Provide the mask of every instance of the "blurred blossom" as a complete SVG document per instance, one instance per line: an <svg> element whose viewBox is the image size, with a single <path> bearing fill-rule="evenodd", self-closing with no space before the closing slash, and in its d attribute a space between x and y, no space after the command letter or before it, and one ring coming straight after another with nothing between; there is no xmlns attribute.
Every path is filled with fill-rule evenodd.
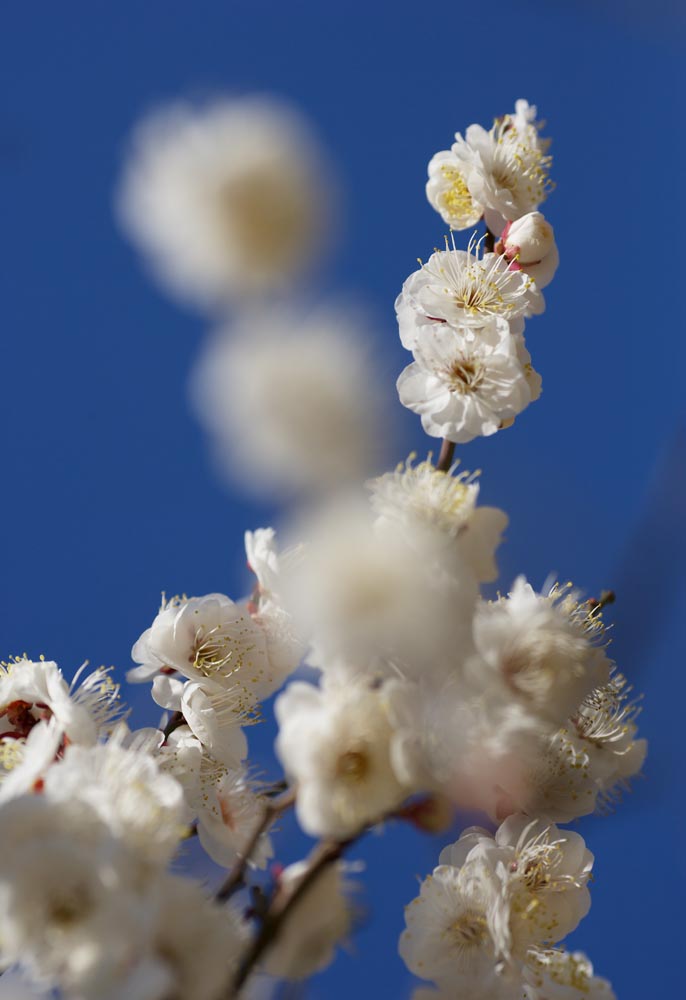
<svg viewBox="0 0 686 1000"><path fill-rule="evenodd" d="M220 99L203 107L179 102L148 115L135 129L119 192L117 208L123 226L171 291L204 307L220 306L230 300L288 287L312 262L320 246L330 207L330 172L307 124L293 107L275 98L255 97Z"/></svg>
<svg viewBox="0 0 686 1000"><path fill-rule="evenodd" d="M244 314L235 327L220 330L206 348L195 371L191 387L194 403L201 419L213 435L218 459L233 479L255 492L279 491L289 493L337 487L365 476L372 468L386 441L385 389L370 360L369 336L344 313L328 308L302 313L291 307L273 308Z"/></svg>

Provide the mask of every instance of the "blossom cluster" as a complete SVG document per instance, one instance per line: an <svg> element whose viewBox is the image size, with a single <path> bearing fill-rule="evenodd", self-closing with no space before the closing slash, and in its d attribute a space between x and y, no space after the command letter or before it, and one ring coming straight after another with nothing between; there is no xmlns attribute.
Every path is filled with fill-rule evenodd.
<svg viewBox="0 0 686 1000"><path fill-rule="evenodd" d="M637 733L638 700L610 657L603 614L610 595L591 600L566 581L536 589L522 576L491 600L508 514L480 502L480 477L453 460L453 446L507 427L541 390L522 336L526 318L543 312L543 292L559 262L552 229L537 209L550 190L550 158L532 107L522 100L488 131L475 124L429 163L428 199L452 231L486 223L486 235L461 252L451 240L406 281L396 304L401 340L415 357L398 381L401 401L420 414L427 434L444 439L438 460L411 455L393 470L363 480L376 461L372 442L382 423L362 327L331 305L303 311L292 294L296 281L320 252L328 181L324 158L296 113L263 99L233 99L202 108L176 107L149 118L136 132L118 203L123 222L166 285L221 317L222 325L195 372L193 397L222 455L249 479L299 497L282 531L267 527L245 532L249 593L165 597L133 645L129 684L149 684L157 724L133 730L110 669L80 670L69 685L55 662L18 657L0 666L0 960L33 996L55 989L68 1000L227 1000L240 995L251 975L298 981L325 969L355 930L357 882L342 855L368 831L402 821L445 836L462 812L480 813L484 825L463 830L408 905L398 952L410 971L430 985L415 989L417 1000L613 1000L612 990L583 953L565 950L565 941L589 910L593 858L580 835L562 825L615 805L643 764L647 743ZM302 831L319 841L309 856L284 866L276 860L275 821L292 805ZM263 721L271 698L278 728L274 749L284 772L267 779L249 751L252 727ZM191 837L206 861L226 869L213 892L180 870Z"/></svg>
<svg viewBox="0 0 686 1000"><path fill-rule="evenodd" d="M425 433L461 444L512 425L514 418L541 394L541 378L533 369L523 336L525 319L543 312L545 305L541 290L553 279L559 258L552 227L538 209L550 189L548 141L541 138L535 107L520 99L514 113L498 118L489 132L477 124L469 127L464 138L458 133L451 150L437 153L429 163L428 200L452 230L462 230L485 220L488 233L480 240L473 236L466 251L456 249L454 235L407 279L395 304L403 347L413 352L414 361L403 372L397 382L401 403L420 415Z"/></svg>

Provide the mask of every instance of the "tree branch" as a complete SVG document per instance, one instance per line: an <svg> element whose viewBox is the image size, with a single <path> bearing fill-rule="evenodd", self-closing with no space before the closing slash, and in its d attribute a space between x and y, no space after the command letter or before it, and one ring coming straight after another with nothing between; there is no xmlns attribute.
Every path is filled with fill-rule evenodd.
<svg viewBox="0 0 686 1000"><path fill-rule="evenodd" d="M263 814L253 830L243 850L215 895L216 900L220 902L226 901L239 889L243 886L245 871L250 859L256 848L261 836L265 833L276 819L280 815L294 804L296 796L295 788L291 788L279 796L266 802Z"/></svg>

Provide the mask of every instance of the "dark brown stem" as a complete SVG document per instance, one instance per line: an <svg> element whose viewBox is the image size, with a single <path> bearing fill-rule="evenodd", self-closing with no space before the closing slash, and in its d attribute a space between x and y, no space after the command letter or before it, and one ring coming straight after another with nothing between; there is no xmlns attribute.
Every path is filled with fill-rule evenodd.
<svg viewBox="0 0 686 1000"><path fill-rule="evenodd" d="M171 734L178 728L186 722L181 711L175 711L171 716L163 731L165 740L166 741Z"/></svg>
<svg viewBox="0 0 686 1000"><path fill-rule="evenodd" d="M260 930L245 955L238 969L233 985L232 997L238 992L266 950L276 938L282 925L298 902L325 869L340 858L346 849L363 835L368 828L364 828L358 834L344 841L320 841L308 857L306 869L302 877L290 892L276 892Z"/></svg>
<svg viewBox="0 0 686 1000"><path fill-rule="evenodd" d="M440 453L436 467L437 470L447 472L452 464L454 454L455 444L447 439L442 442Z"/></svg>
<svg viewBox="0 0 686 1000"><path fill-rule="evenodd" d="M486 233L484 239L484 252L494 252L495 242L495 236L490 230L487 225L486 229Z"/></svg>
<svg viewBox="0 0 686 1000"><path fill-rule="evenodd" d="M217 892L215 898L221 902L228 900L232 895L244 885L245 870L261 837L269 828L276 819L280 815L294 804L296 795L295 789L289 789L279 796L267 801L262 815L252 832L244 848Z"/></svg>

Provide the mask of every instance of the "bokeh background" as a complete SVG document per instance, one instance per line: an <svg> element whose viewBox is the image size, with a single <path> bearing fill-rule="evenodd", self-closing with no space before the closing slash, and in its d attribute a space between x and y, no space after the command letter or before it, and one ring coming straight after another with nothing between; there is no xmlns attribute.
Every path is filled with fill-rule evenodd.
<svg viewBox="0 0 686 1000"><path fill-rule="evenodd" d="M597 857L592 911L573 938L624 999L680 995L684 879L683 780L686 721L684 561L686 337L682 272L686 15L677 0L561 0L477 3L350 0L339 6L315 0L148 0L140 2L6 0L0 11L0 185L2 232L2 595L4 651L57 658L68 676L85 659L127 669L131 645L157 610L160 591L241 595L248 585L242 548L243 529L273 522L278 510L226 488L212 470L204 436L187 403L187 377L207 330L204 318L168 299L150 280L113 220L112 199L129 129L140 114L176 96L263 91L289 96L308 115L339 170L344 197L333 258L318 278L321 288L362 297L373 310L379 351L389 385L409 359L397 340L392 304L403 279L442 238L442 224L423 198L426 162L472 120L486 124L521 96L538 105L554 141L556 190L545 207L561 246L562 266L546 294L548 312L528 325L527 340L545 392L508 432L461 448L464 466L483 469L482 498L507 510L512 522L500 558L503 586L522 571L537 585L552 571L596 594L606 586L616 590L614 655L646 699L640 727L652 744L644 777L612 817L591 817L578 825ZM304 989L306 998L409 997L413 981L395 952L403 910L448 837L428 838L398 827L369 838L357 853L368 865L352 951ZM396 404L397 459L428 448L417 418ZM283 825L283 860L294 860L303 846L291 824ZM268 772L270 730L265 726L255 743ZM135 719L151 722L151 708L139 702Z"/></svg>

